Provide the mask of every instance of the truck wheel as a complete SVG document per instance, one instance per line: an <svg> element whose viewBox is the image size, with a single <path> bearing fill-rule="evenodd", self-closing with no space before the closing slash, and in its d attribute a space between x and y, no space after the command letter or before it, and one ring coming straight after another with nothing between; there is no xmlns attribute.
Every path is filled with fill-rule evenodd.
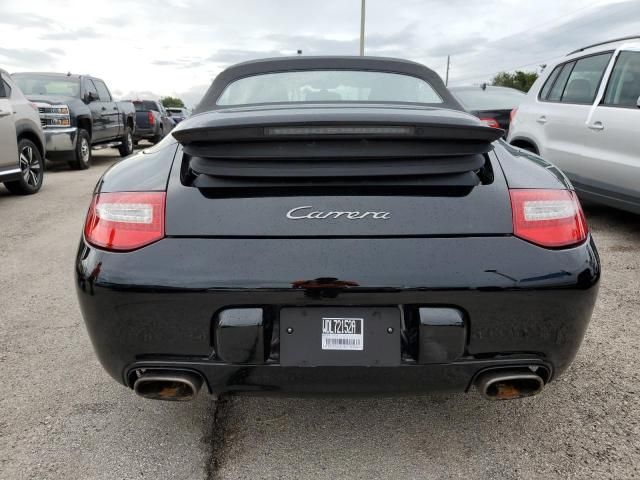
<svg viewBox="0 0 640 480"><path fill-rule="evenodd" d="M44 161L38 149L33 142L27 139L21 139L18 144L19 160L19 164L21 172L21 176L19 180L4 183L6 187L13 194L27 195L35 193L41 188L43 180L44 170Z"/></svg>
<svg viewBox="0 0 640 480"><path fill-rule="evenodd" d="M127 126L124 134L121 140L122 144L118 148L121 157L125 157L129 155L133 152L133 147L134 143L132 133L130 127Z"/></svg>
<svg viewBox="0 0 640 480"><path fill-rule="evenodd" d="M161 126L159 133L153 137L152 136L151 142L154 144L156 144L161 141L164 137L164 134L163 129Z"/></svg>
<svg viewBox="0 0 640 480"><path fill-rule="evenodd" d="M78 129L76 148L74 153L75 159L69 162L69 166L73 169L80 170L88 169L90 166L92 157L91 146L91 142L89 134L85 129Z"/></svg>

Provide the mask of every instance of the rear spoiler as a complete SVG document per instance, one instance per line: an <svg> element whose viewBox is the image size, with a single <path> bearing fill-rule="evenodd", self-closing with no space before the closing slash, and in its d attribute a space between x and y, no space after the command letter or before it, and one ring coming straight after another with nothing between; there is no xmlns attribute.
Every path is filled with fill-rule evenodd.
<svg viewBox="0 0 640 480"><path fill-rule="evenodd" d="M260 122L259 124L239 125L194 124L190 122L188 127L175 129L172 134L184 147L194 143L217 143L246 141L251 142L285 139L321 140L338 138L377 139L427 140L472 141L490 143L502 137L506 133L502 130L486 126L479 121L460 123L441 123L373 122L348 122L344 118L333 121L295 122Z"/></svg>
<svg viewBox="0 0 640 480"><path fill-rule="evenodd" d="M391 177L454 174L479 170L486 163L485 154L492 150L492 143L503 135L504 131L486 126L477 119L465 113L446 110L418 108L388 107L346 109L315 106L316 108L286 108L221 110L193 117L171 133L181 143L192 173L221 177L281 178L356 177Z"/></svg>

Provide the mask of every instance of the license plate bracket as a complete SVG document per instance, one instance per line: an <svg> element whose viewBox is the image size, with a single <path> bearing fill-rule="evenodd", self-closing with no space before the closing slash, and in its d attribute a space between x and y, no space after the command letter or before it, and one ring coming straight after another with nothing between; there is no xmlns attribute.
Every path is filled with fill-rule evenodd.
<svg viewBox="0 0 640 480"><path fill-rule="evenodd" d="M394 366L401 363L400 310L396 307L287 307L280 310L280 363L284 366Z"/></svg>

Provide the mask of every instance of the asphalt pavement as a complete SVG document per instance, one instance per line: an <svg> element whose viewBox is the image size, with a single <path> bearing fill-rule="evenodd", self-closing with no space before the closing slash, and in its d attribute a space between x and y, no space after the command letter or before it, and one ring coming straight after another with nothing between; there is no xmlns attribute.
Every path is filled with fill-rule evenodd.
<svg viewBox="0 0 640 480"><path fill-rule="evenodd" d="M0 475L0 479L301 479L405 479L640 478L640 350L640 217L602 207L587 207L587 216L601 255L603 271L599 300L583 346L569 371L535 398L506 402L488 402L474 392L468 394L369 398L298 398L234 397L215 400L203 394L193 403L177 404L143 400L111 379L102 369L94 355L76 301L72 271L83 220L96 180L119 157L113 149L96 153L91 170L74 172L61 165L47 170L42 192L28 197L12 196L0 185Z"/></svg>

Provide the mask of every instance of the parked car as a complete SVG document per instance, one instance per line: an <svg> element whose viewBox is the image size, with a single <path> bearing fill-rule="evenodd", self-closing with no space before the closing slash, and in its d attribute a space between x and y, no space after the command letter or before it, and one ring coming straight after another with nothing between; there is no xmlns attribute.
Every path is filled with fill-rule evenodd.
<svg viewBox="0 0 640 480"><path fill-rule="evenodd" d="M478 86L468 86L448 87L451 92L467 111L480 118L482 122L491 127L498 128L508 131L510 120L511 112L526 98L526 94L516 89L505 87L482 85Z"/></svg>
<svg viewBox="0 0 640 480"><path fill-rule="evenodd" d="M117 147L121 156L127 156L133 152L133 136L135 129L135 112L132 103L114 101L106 84L100 79L85 75L25 72L12 75L26 97L37 105L46 140L47 159L54 161L67 161L73 169L85 169L90 167L92 156L92 149Z"/></svg>
<svg viewBox="0 0 640 480"><path fill-rule="evenodd" d="M134 140L136 144L142 139L146 139L155 144L161 140L175 127L176 123L170 118L165 109L159 101L151 100L134 100L133 103L135 107L137 128Z"/></svg>
<svg viewBox="0 0 640 480"><path fill-rule="evenodd" d="M147 399L188 400L205 384L211 392L368 392L465 391L474 384L491 400L534 395L569 366L582 340L595 302L600 272L598 255L576 196L565 176L545 161L498 140L503 133L464 111L435 72L415 62L373 57L296 57L252 61L232 66L217 76L196 111L159 144L111 167L96 185L75 264L76 285L84 320L101 363L114 378Z"/></svg>
<svg viewBox="0 0 640 480"><path fill-rule="evenodd" d="M640 212L640 36L597 44L576 50L554 64L549 66L532 87L527 97L519 107L512 122L508 138L511 144L538 154L554 163L566 173L581 196L586 199L636 213Z"/></svg>
<svg viewBox="0 0 640 480"><path fill-rule="evenodd" d="M45 140L36 106L27 100L18 87L6 71L0 69L0 180L10 192L18 194L33 194L40 190L43 182L45 150Z"/></svg>
<svg viewBox="0 0 640 480"><path fill-rule="evenodd" d="M186 108L171 107L167 107L166 110L168 114L171 118L176 124L188 117L188 112Z"/></svg>

